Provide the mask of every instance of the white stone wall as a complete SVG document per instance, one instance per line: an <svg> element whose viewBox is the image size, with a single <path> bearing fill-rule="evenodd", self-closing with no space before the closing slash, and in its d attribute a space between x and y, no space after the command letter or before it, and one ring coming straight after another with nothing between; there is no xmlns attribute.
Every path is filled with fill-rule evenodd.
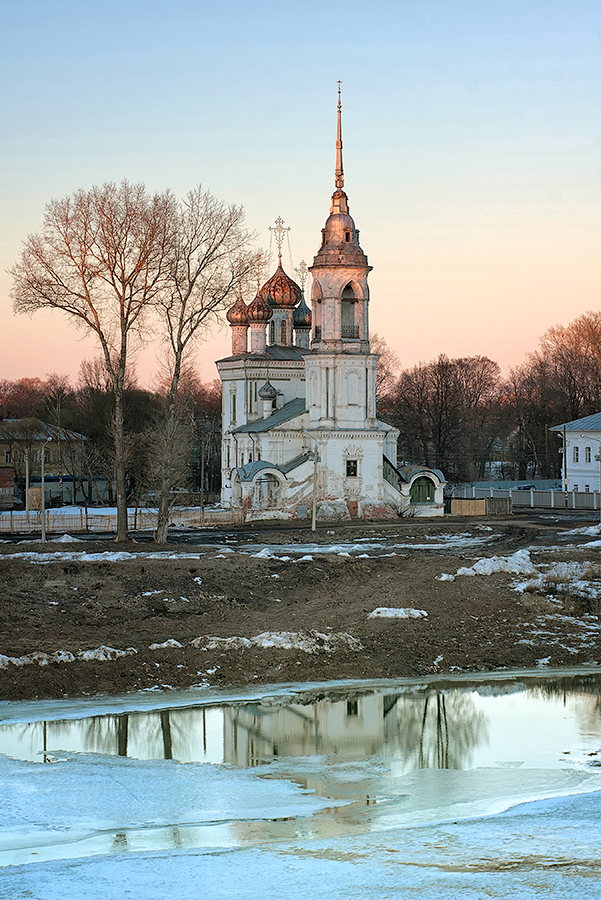
<svg viewBox="0 0 601 900"><path fill-rule="evenodd" d="M587 432L583 431L579 433L566 432L567 450L566 462L567 461L568 490L584 492L588 486L590 492L600 491L600 462L596 458L600 453L601 432ZM578 448L578 462L574 461L574 448ZM587 447L590 451L590 461L587 461Z"/></svg>

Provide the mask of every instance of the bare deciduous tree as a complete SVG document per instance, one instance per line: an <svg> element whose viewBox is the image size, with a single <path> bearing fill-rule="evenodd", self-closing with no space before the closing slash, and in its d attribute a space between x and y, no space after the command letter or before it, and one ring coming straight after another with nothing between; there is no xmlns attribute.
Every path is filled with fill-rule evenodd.
<svg viewBox="0 0 601 900"><path fill-rule="evenodd" d="M46 207L42 231L28 237L18 263L12 268L14 309L19 313L31 313L42 308L54 308L66 313L80 327L91 330L98 339L111 383L114 406L114 440L118 519L116 541L124 541L127 536L127 513L123 397L127 364L133 342L140 337L147 312L171 274L173 227L176 205L169 191L149 196L143 185L132 185L125 181L118 186L111 182L50 202Z"/></svg>
<svg viewBox="0 0 601 900"><path fill-rule="evenodd" d="M409 462L416 462L439 468L452 478L471 480L488 457L491 446L497 434L498 417L497 398L499 387L499 365L486 357L470 357L454 359L441 355L435 361L403 371L398 380L390 410L391 420L400 430L400 455Z"/></svg>
<svg viewBox="0 0 601 900"><path fill-rule="evenodd" d="M382 337L375 332L370 335L370 344L371 352L379 356L376 366L376 395L378 399L382 398L388 394L394 387L401 364L397 354L388 344L384 337Z"/></svg>
<svg viewBox="0 0 601 900"><path fill-rule="evenodd" d="M182 481L180 444L190 418L181 408L186 403L179 389L185 365L189 360L190 352L206 327L213 323L232 298L232 294L246 277L252 266L253 257L248 246L254 237L245 227L245 215L242 206L224 204L198 185L189 195L178 211L176 232L167 283L159 294L157 307L161 321L160 330L165 340L168 373L164 421L156 426L162 455L159 461L159 505L155 540L161 544L166 541L173 490Z"/></svg>

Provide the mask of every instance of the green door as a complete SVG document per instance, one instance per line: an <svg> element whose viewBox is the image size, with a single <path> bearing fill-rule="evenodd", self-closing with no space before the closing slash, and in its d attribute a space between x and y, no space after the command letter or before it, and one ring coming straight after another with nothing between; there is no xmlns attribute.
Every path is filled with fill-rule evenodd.
<svg viewBox="0 0 601 900"><path fill-rule="evenodd" d="M419 477L411 484L410 492L411 504L433 503L435 499L435 486L433 481L427 477Z"/></svg>

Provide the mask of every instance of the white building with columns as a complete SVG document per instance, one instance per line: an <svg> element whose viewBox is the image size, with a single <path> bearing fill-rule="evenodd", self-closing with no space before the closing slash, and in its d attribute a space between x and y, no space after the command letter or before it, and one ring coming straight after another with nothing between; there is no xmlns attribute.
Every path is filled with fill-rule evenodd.
<svg viewBox="0 0 601 900"><path fill-rule="evenodd" d="M319 250L309 270L312 275L311 310L307 305L301 288L282 270L282 220L277 220L279 258L277 270L247 305L241 295L226 314L232 330L232 355L216 363L223 386L222 503L240 510L244 519L309 517L315 492L319 519L338 520L352 517L389 518L405 515L443 515L443 474L420 466L396 467L397 430L376 419L376 355L369 351L369 263L359 243L359 232L350 214L343 174L340 95L338 98L335 187Z"/></svg>

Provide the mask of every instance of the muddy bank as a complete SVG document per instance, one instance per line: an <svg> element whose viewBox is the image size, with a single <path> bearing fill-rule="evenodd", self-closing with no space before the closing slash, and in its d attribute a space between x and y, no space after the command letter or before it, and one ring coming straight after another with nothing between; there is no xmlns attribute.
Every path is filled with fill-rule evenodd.
<svg viewBox="0 0 601 900"><path fill-rule="evenodd" d="M429 524L406 523L320 530L315 537L308 531L284 529L215 535L215 544L195 544L193 534L165 549L141 543L118 547L113 543L0 545L1 620L0 647L0 699L9 700L116 693L151 688L183 688L204 683L236 685L304 680L409 676L515 667L578 665L601 661L601 642L596 605L569 593L549 599L549 589L516 593L515 584L522 576L502 571L491 575L437 580L483 557L509 556L525 548L538 572L559 561L596 564L600 551L579 546L593 538L561 535L570 524L544 526L510 521L446 521ZM405 618L369 618L376 607L420 611ZM43 563L41 553L59 554ZM247 639L226 643L215 639Z"/></svg>

